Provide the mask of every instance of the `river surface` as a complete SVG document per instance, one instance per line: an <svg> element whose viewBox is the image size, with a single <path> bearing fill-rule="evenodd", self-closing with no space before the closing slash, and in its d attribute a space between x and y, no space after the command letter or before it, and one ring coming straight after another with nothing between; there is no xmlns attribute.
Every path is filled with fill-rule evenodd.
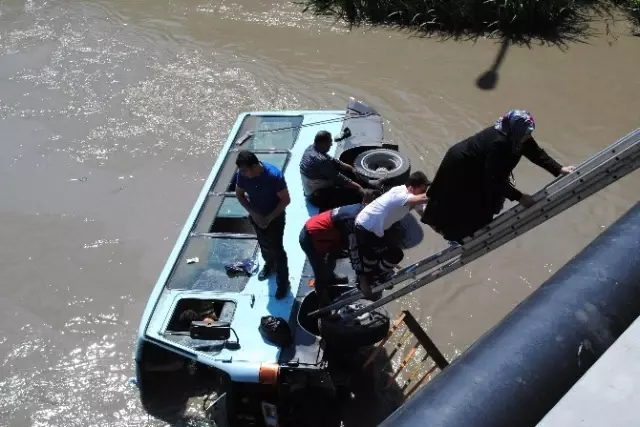
<svg viewBox="0 0 640 427"><path fill-rule="evenodd" d="M495 90L479 90L475 80L490 67L500 47L494 40L479 39L476 43L424 39L385 29L349 29L330 20L301 13L299 7L287 2L243 1L0 0L0 273L0 426L163 426L140 409L136 388L131 385L135 333L147 298L233 122L243 110L344 108L350 95L368 102L384 114L386 138L400 144L411 154L414 167L433 175L447 147L490 123L509 108L527 108L536 116L538 141L563 164L576 164L640 125L640 39L631 37L625 24L616 25L613 35L602 32L584 42L558 46L510 47L500 69ZM448 357L459 354L639 199L640 177L636 172L490 255L406 298L400 305L410 307ZM519 188L533 192L552 178L523 159L515 172ZM425 230L425 244L408 254L411 260L442 247L442 239Z"/></svg>

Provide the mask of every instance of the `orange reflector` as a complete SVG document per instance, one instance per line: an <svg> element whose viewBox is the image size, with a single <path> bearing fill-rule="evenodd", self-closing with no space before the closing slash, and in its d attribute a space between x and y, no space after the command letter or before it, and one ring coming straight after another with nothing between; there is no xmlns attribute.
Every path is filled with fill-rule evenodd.
<svg viewBox="0 0 640 427"><path fill-rule="evenodd" d="M260 365L259 378L259 382L262 384L266 384L273 385L277 384L279 373L280 365L273 363L264 363Z"/></svg>
<svg viewBox="0 0 640 427"><path fill-rule="evenodd" d="M315 279L310 279L308 283L309 287L314 287L315 285Z"/></svg>

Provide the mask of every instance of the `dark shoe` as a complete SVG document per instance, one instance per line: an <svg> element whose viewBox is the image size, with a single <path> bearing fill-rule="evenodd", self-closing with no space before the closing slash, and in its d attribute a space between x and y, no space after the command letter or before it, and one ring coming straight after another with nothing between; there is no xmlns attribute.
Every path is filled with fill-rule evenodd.
<svg viewBox="0 0 640 427"><path fill-rule="evenodd" d="M284 286L278 286L275 294L275 298L278 300L284 299L288 294L289 292L289 286L288 284Z"/></svg>
<svg viewBox="0 0 640 427"><path fill-rule="evenodd" d="M272 270L269 266L265 265L261 270L258 275L258 279L259 281L263 281L267 279L272 272Z"/></svg>
<svg viewBox="0 0 640 427"><path fill-rule="evenodd" d="M342 275L334 274L334 278L333 280L334 284L348 284L349 282L349 278L346 276Z"/></svg>
<svg viewBox="0 0 640 427"><path fill-rule="evenodd" d="M392 271L385 273L378 277L376 285L377 284L381 284L385 283L393 278L395 274L395 271ZM391 290L395 287L393 286L389 286L384 289L386 290Z"/></svg>
<svg viewBox="0 0 640 427"><path fill-rule="evenodd" d="M332 254L332 257L337 260L339 259L348 258L350 257L350 254L348 249L345 249L341 250Z"/></svg>
<svg viewBox="0 0 640 427"><path fill-rule="evenodd" d="M333 310L327 314L321 315L319 319L318 320L319 323L323 321L337 322L341 320L343 318L334 310Z"/></svg>

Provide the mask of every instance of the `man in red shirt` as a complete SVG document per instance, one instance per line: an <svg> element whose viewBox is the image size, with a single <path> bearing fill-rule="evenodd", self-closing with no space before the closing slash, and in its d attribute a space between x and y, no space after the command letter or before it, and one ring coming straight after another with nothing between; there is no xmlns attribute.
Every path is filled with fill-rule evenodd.
<svg viewBox="0 0 640 427"><path fill-rule="evenodd" d="M347 283L347 278L336 275L334 271L336 259L340 253L349 247L349 235L354 233L355 219L359 212L369 203L381 195L380 191L367 189L363 191L363 202L336 208L313 216L308 219L300 233L300 244L308 259L313 270L315 281L315 288L320 308L326 306L330 301L328 286L341 283Z"/></svg>

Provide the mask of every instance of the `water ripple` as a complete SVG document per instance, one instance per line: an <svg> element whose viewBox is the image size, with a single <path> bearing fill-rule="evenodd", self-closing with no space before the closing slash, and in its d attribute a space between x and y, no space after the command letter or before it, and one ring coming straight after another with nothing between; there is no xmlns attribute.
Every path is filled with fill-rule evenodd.
<svg viewBox="0 0 640 427"><path fill-rule="evenodd" d="M106 239L99 239L89 244L86 244L82 247L86 249L91 248L97 248L110 244L116 244L120 243L120 239L110 239L112 240Z"/></svg>
<svg viewBox="0 0 640 427"><path fill-rule="evenodd" d="M333 32L342 33L348 33L349 29L344 25L334 25L336 21L329 18L317 17L310 13L302 13L303 7L292 2L265 4L261 4L261 8L265 8L268 10L249 10L246 5L235 3L226 3L222 1L208 2L197 7L197 11L205 13L215 13L223 19L255 23L266 26L274 27L285 27L298 28L308 30L329 30ZM253 3L251 7L257 7Z"/></svg>
<svg viewBox="0 0 640 427"><path fill-rule="evenodd" d="M39 45L43 42L55 39L55 33L53 29L50 25L45 24L43 20L38 20L27 29L21 30L17 29L9 32L5 40L0 47L3 47L4 53L0 49L0 54L14 54L26 49Z"/></svg>
<svg viewBox="0 0 640 427"><path fill-rule="evenodd" d="M293 92L275 83L264 67L253 67L252 60L227 54L180 47L176 41L150 39L144 29L128 26L120 19L111 22L101 6L83 5L83 16L78 19L76 10L61 10L48 21L38 20L27 30L12 30L7 41L0 39L0 55L26 51L46 41L54 41L46 62L19 70L8 79L25 86L23 92L5 97L0 104L0 117L16 117L46 120L58 128L48 139L51 150L66 152L77 162L96 161L103 164L119 154L135 157L164 154L172 160L216 152L226 138L228 130L239 113L245 110L265 110L299 107L299 101ZM159 55L157 43L170 54Z"/></svg>
<svg viewBox="0 0 640 427"><path fill-rule="evenodd" d="M89 426L108 425L112 426L159 425L143 413L138 402L137 390L128 383L131 370L131 355L129 351L122 351L121 340L130 338L125 334L107 334L88 344L81 344L66 353L55 346L56 340L42 337L39 333L27 333L22 342L14 346L2 364L4 378L0 380L0 410L4 420L10 424L12 420L19 420L23 411L29 411L32 426ZM114 316L98 315L92 322L99 323L106 319L114 320ZM38 369L28 368L36 358L40 359Z"/></svg>

